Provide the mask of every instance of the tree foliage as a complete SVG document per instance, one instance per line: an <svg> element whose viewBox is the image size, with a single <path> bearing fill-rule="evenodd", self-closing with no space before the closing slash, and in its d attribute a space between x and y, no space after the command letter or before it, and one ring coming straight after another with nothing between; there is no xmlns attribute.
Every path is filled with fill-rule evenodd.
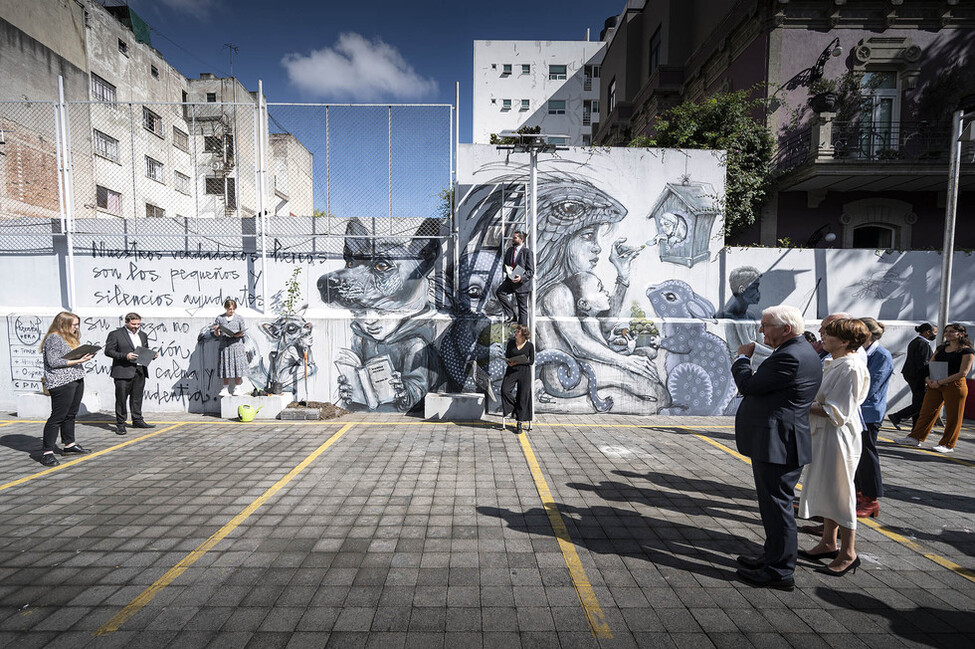
<svg viewBox="0 0 975 649"><path fill-rule="evenodd" d="M490 144L496 145L513 144L517 144L517 139L512 137L501 137L497 134L492 133L490 136ZM516 130L516 133L521 134L541 134L541 126L539 125L533 127L523 126Z"/></svg>
<svg viewBox="0 0 975 649"><path fill-rule="evenodd" d="M722 207L725 236L732 236L756 222L756 216L767 199L772 182L772 165L776 142L764 119L769 113L769 100L763 96L753 96L762 92L763 86L756 86L749 89L712 95L696 102L687 102L671 108L658 115L652 127L654 135L634 138L628 145L632 147L657 147L687 149L709 149L726 150L726 195Z"/></svg>

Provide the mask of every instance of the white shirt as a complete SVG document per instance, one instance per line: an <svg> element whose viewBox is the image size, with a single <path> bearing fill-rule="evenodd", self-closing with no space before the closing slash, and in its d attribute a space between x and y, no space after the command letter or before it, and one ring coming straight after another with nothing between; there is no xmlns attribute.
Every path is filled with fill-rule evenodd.
<svg viewBox="0 0 975 649"><path fill-rule="evenodd" d="M134 349L138 349L142 344L138 331L134 333L126 327L127 334L128 332L129 337Z"/></svg>

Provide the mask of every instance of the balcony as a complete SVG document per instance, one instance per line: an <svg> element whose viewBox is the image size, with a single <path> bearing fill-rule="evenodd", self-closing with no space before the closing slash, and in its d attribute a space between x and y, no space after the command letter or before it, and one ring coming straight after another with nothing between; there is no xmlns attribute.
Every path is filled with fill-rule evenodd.
<svg viewBox="0 0 975 649"><path fill-rule="evenodd" d="M823 190L834 191L942 191L946 188L951 135L950 128L933 127L924 122L904 121L878 125L858 121L842 122L832 119L830 112L815 116L811 126L799 130L781 140L775 166L779 189L791 191ZM975 152L975 145L968 143L963 146L963 156L961 187L965 191L975 190L975 167L970 162Z"/></svg>

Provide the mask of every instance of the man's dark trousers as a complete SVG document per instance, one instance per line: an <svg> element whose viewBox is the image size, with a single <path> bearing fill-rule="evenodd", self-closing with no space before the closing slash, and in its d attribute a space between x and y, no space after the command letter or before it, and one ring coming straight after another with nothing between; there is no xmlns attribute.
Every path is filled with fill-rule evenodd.
<svg viewBox="0 0 975 649"><path fill-rule="evenodd" d="M800 479L802 467L770 463L752 460L752 466L761 518L765 532L764 552L767 570L781 579L792 578L795 568L798 548L797 529L793 504L796 486Z"/></svg>
<svg viewBox="0 0 975 649"><path fill-rule="evenodd" d="M115 378L115 382L116 424L124 426L127 418L126 404L130 403L133 424L143 421L142 406L146 374L146 367L138 366L135 372L135 376L129 379Z"/></svg>
<svg viewBox="0 0 975 649"><path fill-rule="evenodd" d="M516 285L507 278L496 291L497 296L506 320L514 321L517 320L518 324L528 326L529 323L528 318L529 309L528 305L530 293L526 291L520 292L516 290ZM516 300L518 313L516 318L514 310L510 302L512 296Z"/></svg>

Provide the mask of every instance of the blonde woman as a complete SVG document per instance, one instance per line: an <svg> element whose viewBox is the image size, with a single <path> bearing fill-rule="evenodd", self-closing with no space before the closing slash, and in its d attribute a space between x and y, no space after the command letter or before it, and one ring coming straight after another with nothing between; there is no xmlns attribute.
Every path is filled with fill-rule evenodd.
<svg viewBox="0 0 975 649"><path fill-rule="evenodd" d="M94 358L94 354L88 354L79 359L67 360L62 357L80 344L78 337L80 318L71 312L60 312L54 319L41 345L43 360L45 385L51 396L51 415L43 429L43 454L40 463L46 466L55 466L60 463L55 456L56 442L59 432L63 445L62 454L86 454L90 452L75 441L75 421L84 393L84 363Z"/></svg>

